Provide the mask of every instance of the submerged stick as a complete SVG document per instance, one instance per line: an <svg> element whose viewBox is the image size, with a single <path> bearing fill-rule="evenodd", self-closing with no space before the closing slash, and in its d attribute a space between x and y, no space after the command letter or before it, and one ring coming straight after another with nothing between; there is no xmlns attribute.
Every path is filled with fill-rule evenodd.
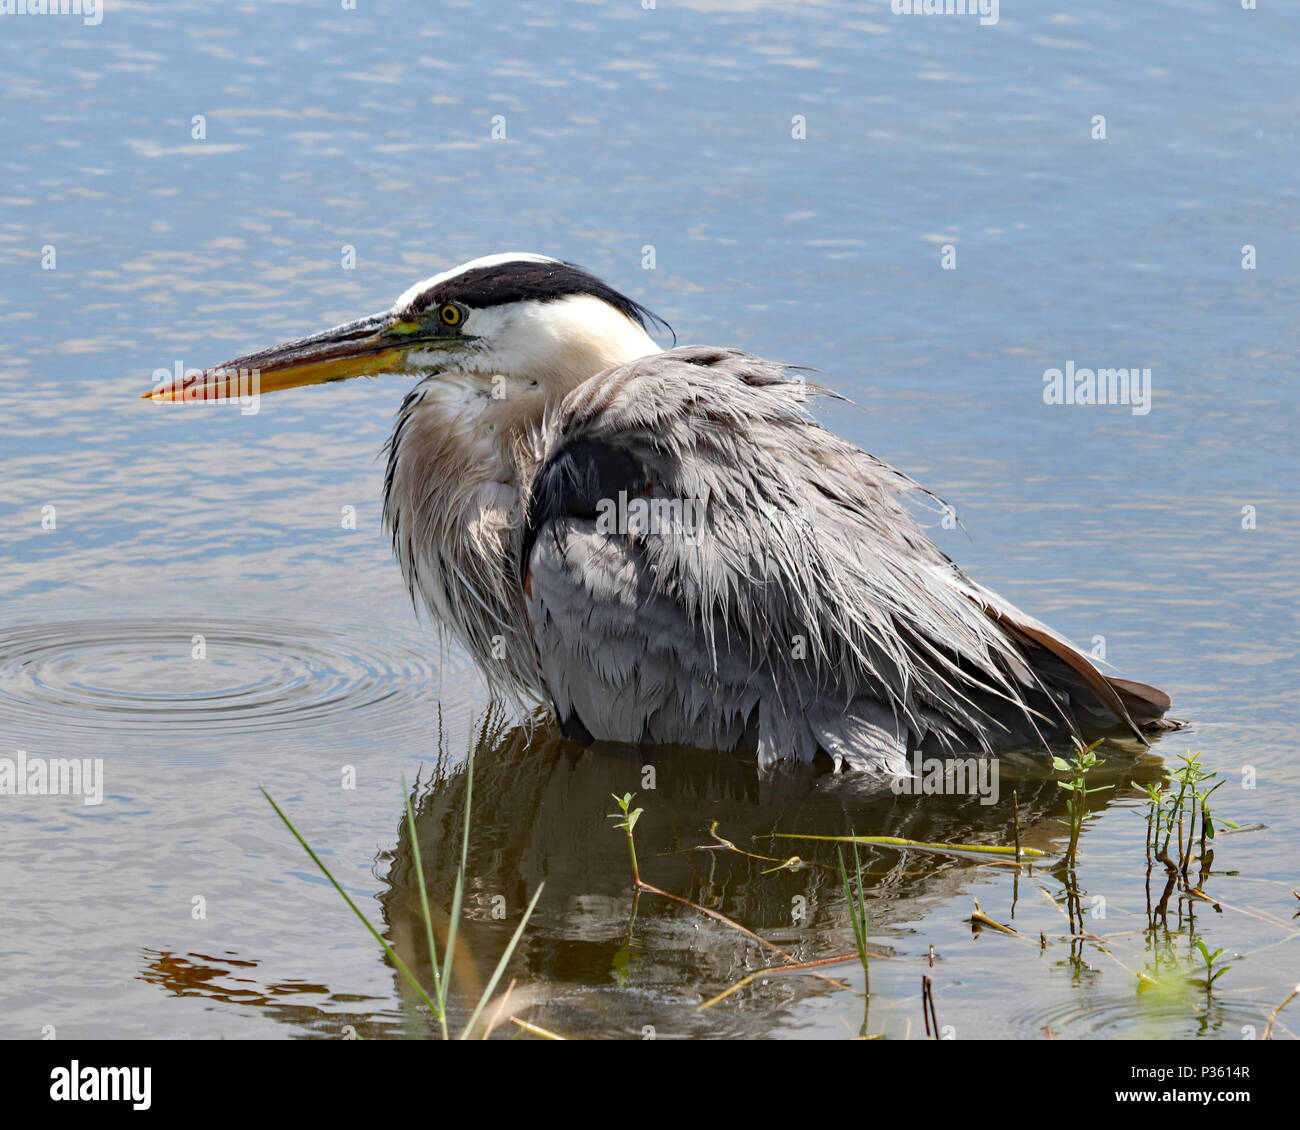
<svg viewBox="0 0 1300 1130"><path fill-rule="evenodd" d="M974 924L982 925L1006 934L1018 937L1024 937L1015 929L998 922L982 912L978 899L974 899L975 908L969 920Z"/></svg>
<svg viewBox="0 0 1300 1130"><path fill-rule="evenodd" d="M811 971L817 967L859 960L859 955L854 953L781 966L770 967L756 971L739 980L721 993L697 1006L697 1012L711 1007L759 978L772 974ZM833 979L816 974L826 980L835 983Z"/></svg>
<svg viewBox="0 0 1300 1130"><path fill-rule="evenodd" d="M524 1020L513 1016L509 1018L510 1022L522 1030L546 1039L554 1041L565 1041L567 1038Z"/></svg>
<svg viewBox="0 0 1300 1130"><path fill-rule="evenodd" d="M1262 1038L1268 1040L1272 1038L1272 1029L1277 1016L1282 1010L1288 1004L1300 994L1300 984L1297 984L1290 994L1274 1009L1270 1016L1269 1020Z"/></svg>

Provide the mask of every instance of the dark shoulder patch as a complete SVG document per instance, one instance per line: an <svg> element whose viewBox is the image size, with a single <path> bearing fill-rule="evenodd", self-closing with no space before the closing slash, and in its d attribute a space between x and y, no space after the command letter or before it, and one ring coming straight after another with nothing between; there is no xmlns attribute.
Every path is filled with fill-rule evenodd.
<svg viewBox="0 0 1300 1130"><path fill-rule="evenodd" d="M599 502L605 499L617 500L620 490L632 495L644 488L647 475L638 460L626 450L601 441L581 439L565 445L541 469L533 482L518 565L521 584L535 542L542 528L547 522L566 517L595 519Z"/></svg>

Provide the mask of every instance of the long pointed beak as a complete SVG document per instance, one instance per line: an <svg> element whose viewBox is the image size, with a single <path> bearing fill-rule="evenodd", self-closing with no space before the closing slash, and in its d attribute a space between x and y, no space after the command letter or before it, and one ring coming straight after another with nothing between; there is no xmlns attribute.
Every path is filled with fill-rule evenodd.
<svg viewBox="0 0 1300 1130"><path fill-rule="evenodd" d="M404 321L389 311L350 322L320 333L231 360L213 368L190 371L162 382L143 396L156 402L224 399L369 375L404 372L407 353L418 347L421 351L445 347L462 340L425 332L418 323Z"/></svg>

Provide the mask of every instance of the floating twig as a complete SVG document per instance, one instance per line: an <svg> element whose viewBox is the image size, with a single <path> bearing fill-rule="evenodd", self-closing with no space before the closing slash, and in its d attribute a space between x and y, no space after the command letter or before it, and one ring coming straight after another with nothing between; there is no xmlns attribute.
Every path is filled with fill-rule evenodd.
<svg viewBox="0 0 1300 1130"><path fill-rule="evenodd" d="M841 836L789 833L771 833L776 838L786 838L844 843L851 843L923 850L947 853L963 853L986 854L1015 857L1018 848L998 845L978 845L935 843L910 840L900 837L878 836ZM1049 856L1046 851L1023 847L1020 851L1023 856L1037 858Z"/></svg>
<svg viewBox="0 0 1300 1130"><path fill-rule="evenodd" d="M771 974L792 973L799 973L834 964L859 960L859 955L855 953L803 962L796 962L788 965L768 967L754 972L736 982L721 993L697 1006L697 1011L702 1011L713 1006L758 979ZM839 986L844 984L820 974L814 974Z"/></svg>
<svg viewBox="0 0 1300 1130"><path fill-rule="evenodd" d="M1298 995L1300 995L1300 984L1297 984L1290 994L1272 1011L1269 1020L1262 1038L1268 1040L1272 1038L1272 1031L1274 1023L1279 1013Z"/></svg>
<svg viewBox="0 0 1300 1130"><path fill-rule="evenodd" d="M563 1042L567 1038L512 1015L510 1022L522 1030L546 1039Z"/></svg>

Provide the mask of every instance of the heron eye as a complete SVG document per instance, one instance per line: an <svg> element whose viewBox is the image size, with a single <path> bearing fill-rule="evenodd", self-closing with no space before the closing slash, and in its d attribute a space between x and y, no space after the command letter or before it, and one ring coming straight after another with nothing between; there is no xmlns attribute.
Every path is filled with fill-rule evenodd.
<svg viewBox="0 0 1300 1130"><path fill-rule="evenodd" d="M442 323L447 326L452 327L458 326L463 321L463 315L462 311L458 306L448 303L441 306L439 310L439 317Z"/></svg>

